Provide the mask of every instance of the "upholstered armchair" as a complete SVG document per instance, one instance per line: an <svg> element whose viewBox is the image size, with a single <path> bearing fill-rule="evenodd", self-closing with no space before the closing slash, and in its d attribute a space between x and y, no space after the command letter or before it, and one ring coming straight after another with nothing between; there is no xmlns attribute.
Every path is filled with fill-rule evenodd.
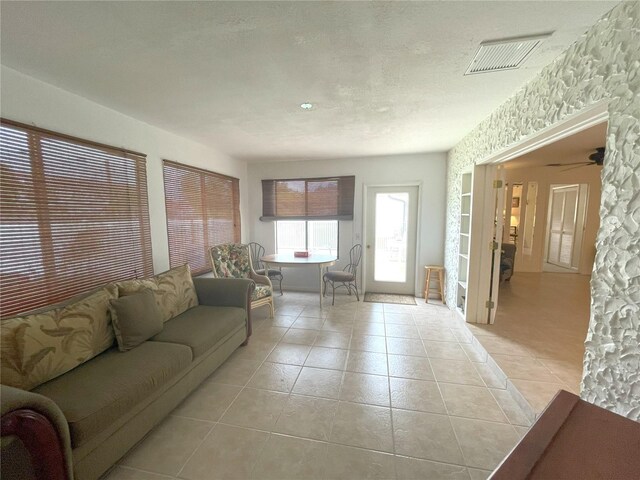
<svg viewBox="0 0 640 480"><path fill-rule="evenodd" d="M255 281L256 287L252 295L251 310L266 305L270 307L270 318L274 317L273 289L271 281L267 276L257 274L253 269L249 246L244 244L230 244L219 244L210 249L209 253L214 276L218 278L248 278Z"/></svg>

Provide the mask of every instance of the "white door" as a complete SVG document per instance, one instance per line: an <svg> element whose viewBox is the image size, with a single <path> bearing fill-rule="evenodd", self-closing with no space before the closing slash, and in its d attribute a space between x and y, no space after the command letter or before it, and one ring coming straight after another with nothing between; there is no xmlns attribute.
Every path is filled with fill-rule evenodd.
<svg viewBox="0 0 640 480"><path fill-rule="evenodd" d="M485 324L494 322L498 301L500 270L500 265L504 212L504 167L493 165L483 165L474 167L474 182L479 188L474 188L470 254L469 259L469 275L466 321Z"/></svg>
<svg viewBox="0 0 640 480"><path fill-rule="evenodd" d="M418 186L399 186L397 187L368 187L367 192L367 212L365 245L366 259L366 290L370 292L400 294L415 294L416 248L418 193Z"/></svg>
<svg viewBox="0 0 640 480"><path fill-rule="evenodd" d="M561 185L550 187L550 199L546 256L546 263L552 266L568 269L574 268L574 247L576 243L576 229L580 189L580 185Z"/></svg>
<svg viewBox="0 0 640 480"><path fill-rule="evenodd" d="M494 204L493 213L491 249L491 269L488 301L486 305L488 312L488 323L494 324L497 309L500 278L500 269L501 251L504 217L503 210L505 189L503 188L505 175L504 169L499 167L495 172L494 176L493 191Z"/></svg>

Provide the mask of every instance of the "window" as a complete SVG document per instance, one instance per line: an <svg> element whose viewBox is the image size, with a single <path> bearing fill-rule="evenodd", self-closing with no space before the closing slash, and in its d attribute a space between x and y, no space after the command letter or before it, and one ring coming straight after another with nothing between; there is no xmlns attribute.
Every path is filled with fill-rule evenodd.
<svg viewBox="0 0 640 480"><path fill-rule="evenodd" d="M287 220L352 220L354 199L355 181L355 176L345 176L341 177L329 177L302 179L262 180L263 206L262 221Z"/></svg>
<svg viewBox="0 0 640 480"><path fill-rule="evenodd" d="M163 163L169 246L170 267L182 265L188 262L194 275L211 271L208 251L211 246L222 243L240 242L241 237L239 199L239 179L165 160Z"/></svg>
<svg viewBox="0 0 640 480"><path fill-rule="evenodd" d="M333 220L329 221L276 221L276 247L277 253L293 253L294 251L307 250L318 253L329 254L337 256L338 252L338 246L339 230L338 221Z"/></svg>
<svg viewBox="0 0 640 480"><path fill-rule="evenodd" d="M92 288L109 282L153 275L148 206L145 155L90 142L2 119L0 126L0 259L0 310L3 317L13 315L61 301Z"/></svg>

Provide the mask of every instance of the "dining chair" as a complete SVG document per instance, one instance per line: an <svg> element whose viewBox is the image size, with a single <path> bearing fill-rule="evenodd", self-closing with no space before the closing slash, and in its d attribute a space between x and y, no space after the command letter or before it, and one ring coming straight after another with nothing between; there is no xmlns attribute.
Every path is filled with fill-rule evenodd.
<svg viewBox="0 0 640 480"><path fill-rule="evenodd" d="M248 278L255 281L256 287L252 295L251 304L251 310L266 305L270 306L270 318L274 317L273 289L271 281L267 276L257 274L254 270L252 265L251 256L248 245L244 244L239 244L230 243L226 244L221 244L211 247L209 251L213 275L217 278Z"/></svg>
<svg viewBox="0 0 640 480"><path fill-rule="evenodd" d="M271 280L276 279L279 281L280 295L283 295L282 285L283 275L280 269L275 269L269 268L267 273L262 261L260 260L265 254L265 248L260 244L256 242L250 242L249 245L252 259L252 263L255 269L255 272L260 275L267 275Z"/></svg>
<svg viewBox="0 0 640 480"><path fill-rule="evenodd" d="M327 282L331 284L333 292L332 305L335 305L335 289L343 286L347 288L349 296L354 291L358 302L359 300L359 296L357 282L357 272L362 254L362 244L356 244L351 249L349 253L349 264L341 271L338 270L326 272L323 276L323 296L326 295L326 286Z"/></svg>

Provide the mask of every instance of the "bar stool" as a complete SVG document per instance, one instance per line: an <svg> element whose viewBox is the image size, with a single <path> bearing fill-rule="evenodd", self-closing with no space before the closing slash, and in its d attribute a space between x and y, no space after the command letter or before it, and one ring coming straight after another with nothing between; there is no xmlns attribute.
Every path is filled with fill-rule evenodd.
<svg viewBox="0 0 640 480"><path fill-rule="evenodd" d="M435 289L440 296L443 304L446 304L444 293L444 267L440 266L429 265L424 267L425 269L425 289L424 293L425 299L425 303L428 303L429 296L429 292ZM432 271L435 275L437 272L437 279L439 286L432 289L430 285L431 281L431 277Z"/></svg>

